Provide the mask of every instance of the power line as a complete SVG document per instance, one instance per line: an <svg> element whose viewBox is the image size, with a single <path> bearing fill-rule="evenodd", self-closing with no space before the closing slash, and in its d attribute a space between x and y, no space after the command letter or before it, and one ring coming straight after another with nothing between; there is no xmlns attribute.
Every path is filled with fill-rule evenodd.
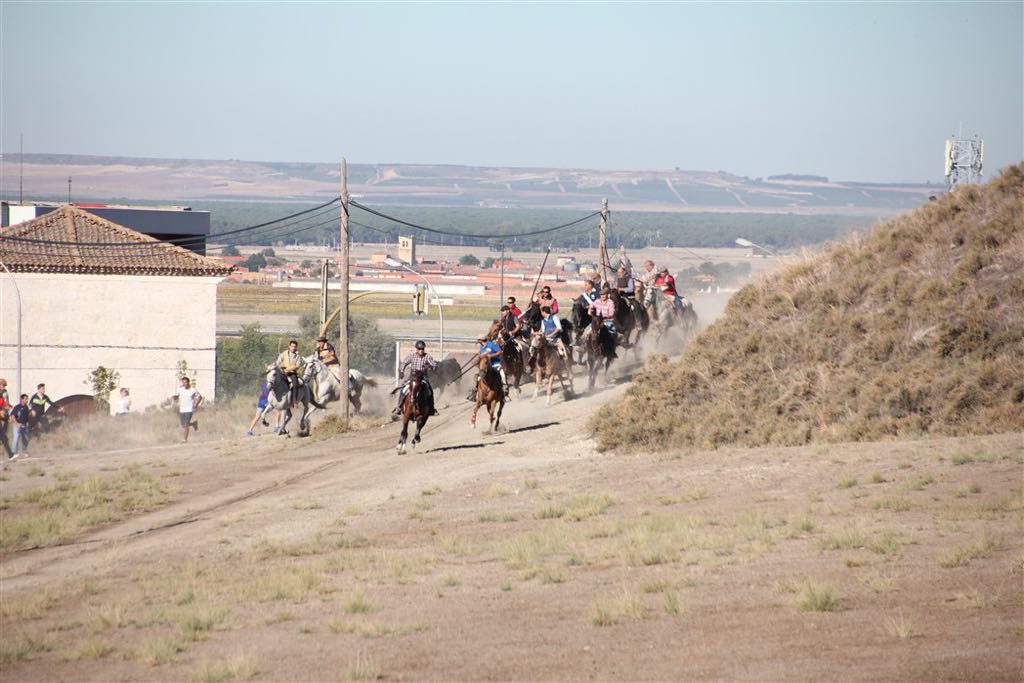
<svg viewBox="0 0 1024 683"><path fill-rule="evenodd" d="M0 242L7 240L28 243L82 247L127 247L142 248L151 247L158 244L167 244L192 243L212 237L220 237L250 232L321 210L332 205L340 200L340 197L336 197L325 203L284 217L262 223L216 234L211 236L174 238L153 243L135 241L131 242L85 242L54 240L44 240L7 235L0 235Z"/></svg>
<svg viewBox="0 0 1024 683"><path fill-rule="evenodd" d="M349 204L366 212L387 220L430 233L440 234L452 236L482 239L504 239L518 237L525 237L548 233L567 228L599 215L601 211L597 211L570 222L561 225L530 231L502 234L478 234L432 228L407 221L384 213L366 206L354 200L350 200Z"/></svg>

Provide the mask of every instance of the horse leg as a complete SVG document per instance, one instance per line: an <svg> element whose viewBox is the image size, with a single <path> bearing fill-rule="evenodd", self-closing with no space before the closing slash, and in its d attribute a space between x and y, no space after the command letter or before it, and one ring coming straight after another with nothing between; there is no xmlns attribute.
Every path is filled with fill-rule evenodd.
<svg viewBox="0 0 1024 683"><path fill-rule="evenodd" d="M478 399L476 404L472 412L471 417L471 425L475 430L476 423L477 413L480 406L481 405L479 399Z"/></svg>
<svg viewBox="0 0 1024 683"><path fill-rule="evenodd" d="M397 448L398 454L404 454L406 442L408 435L409 416L407 415L403 417L403 424Z"/></svg>
<svg viewBox="0 0 1024 683"><path fill-rule="evenodd" d="M492 431L496 431L499 429L501 417L505 403L503 399L500 399L498 405L497 414L496 414Z"/></svg>
<svg viewBox="0 0 1024 683"><path fill-rule="evenodd" d="M421 442L421 431L427 420L429 416L424 415L416 421L416 428L414 436L412 440L412 444L414 448L417 444Z"/></svg>
<svg viewBox="0 0 1024 683"><path fill-rule="evenodd" d="M532 400L536 400L539 392L542 380L542 372L539 367L535 372L534 378L535 380L535 388Z"/></svg>
<svg viewBox="0 0 1024 683"><path fill-rule="evenodd" d="M551 397L553 386L553 382L555 375L554 371L548 376L547 397L547 405L551 405Z"/></svg>

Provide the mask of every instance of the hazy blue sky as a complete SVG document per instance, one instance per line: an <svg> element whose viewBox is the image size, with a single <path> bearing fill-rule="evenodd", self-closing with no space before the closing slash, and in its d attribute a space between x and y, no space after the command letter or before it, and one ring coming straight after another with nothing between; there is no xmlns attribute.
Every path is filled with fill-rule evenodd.
<svg viewBox="0 0 1024 683"><path fill-rule="evenodd" d="M944 140L959 127L986 139L986 176L1024 157L1024 14L1021 2L813 3L393 3L75 3L2 1L2 151L17 152L22 133L26 152L289 161L397 162L622 169L673 168L728 171L753 177L792 172L873 181L941 180Z"/></svg>

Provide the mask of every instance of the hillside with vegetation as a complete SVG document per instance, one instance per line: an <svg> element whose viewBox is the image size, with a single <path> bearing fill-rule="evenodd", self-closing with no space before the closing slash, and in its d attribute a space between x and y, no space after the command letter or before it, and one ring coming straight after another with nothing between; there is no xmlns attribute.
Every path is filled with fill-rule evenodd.
<svg viewBox="0 0 1024 683"><path fill-rule="evenodd" d="M601 449L654 449L775 445L1008 432L1024 427L1024 166L1018 163L984 186L966 186L876 228L869 236L853 238L744 288L731 299L724 316L690 343L680 361L654 356L620 405L606 409L592 422Z"/></svg>

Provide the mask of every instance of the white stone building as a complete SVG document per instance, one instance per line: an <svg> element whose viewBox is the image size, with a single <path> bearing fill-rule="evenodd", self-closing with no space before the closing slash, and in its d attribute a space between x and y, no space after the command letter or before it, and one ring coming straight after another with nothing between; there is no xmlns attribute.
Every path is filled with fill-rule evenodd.
<svg viewBox="0 0 1024 683"><path fill-rule="evenodd" d="M173 394L179 383L175 373L181 362L185 362L207 401L215 398L216 322L216 286L232 269L222 263L118 225L72 206L65 206L56 211L3 230L0 239L0 375L7 379L12 402L18 393L33 393L37 384L44 382L53 401L69 395L93 393L86 379L100 365L120 373L119 387L130 388L133 412L157 405ZM117 395L117 389L111 395L112 405Z"/></svg>

